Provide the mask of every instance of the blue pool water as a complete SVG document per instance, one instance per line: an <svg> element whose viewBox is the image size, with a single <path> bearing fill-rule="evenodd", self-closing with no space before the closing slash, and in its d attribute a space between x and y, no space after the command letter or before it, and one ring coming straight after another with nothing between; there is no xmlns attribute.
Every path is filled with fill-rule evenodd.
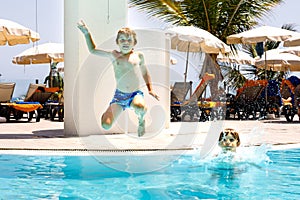
<svg viewBox="0 0 300 200"><path fill-rule="evenodd" d="M283 150L269 151L263 155L252 150L247 160L231 161L226 157L212 157L201 161L198 152L178 157L170 163L152 172L136 173L131 173L117 170L114 166L121 165L132 165L146 161L148 156L134 158L139 155L130 155L131 158L124 156L97 157L93 156L59 156L45 155L47 156L2 154L0 158L0 199L79 199L83 200L108 199L122 199L126 200L135 199L300 199L300 172L299 168L300 158L300 149L289 149ZM170 155L166 155L165 160L169 160Z"/></svg>

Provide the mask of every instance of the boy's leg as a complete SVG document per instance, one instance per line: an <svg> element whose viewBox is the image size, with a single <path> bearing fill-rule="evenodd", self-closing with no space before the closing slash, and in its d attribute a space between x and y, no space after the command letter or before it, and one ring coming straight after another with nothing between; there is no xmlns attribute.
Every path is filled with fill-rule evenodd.
<svg viewBox="0 0 300 200"><path fill-rule="evenodd" d="M146 108L144 98L142 95L136 95L133 99L131 103L131 107L134 109L136 114L137 114L139 122L138 132L138 136L140 137L145 134L145 121L144 117L146 112Z"/></svg>
<svg viewBox="0 0 300 200"><path fill-rule="evenodd" d="M111 104L103 114L101 120L101 124L103 128L107 130L110 129L115 121L121 113L123 110L123 108L119 105L114 103L112 104Z"/></svg>

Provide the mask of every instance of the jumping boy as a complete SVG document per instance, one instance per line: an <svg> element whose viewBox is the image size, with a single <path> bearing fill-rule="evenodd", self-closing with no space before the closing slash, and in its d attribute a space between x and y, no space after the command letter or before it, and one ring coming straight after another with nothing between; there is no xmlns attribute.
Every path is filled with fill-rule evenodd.
<svg viewBox="0 0 300 200"><path fill-rule="evenodd" d="M84 22L81 20L77 26L84 35L90 53L100 56L106 57L110 59L113 65L116 82L116 88L114 96L107 109L102 116L101 121L102 127L106 130L110 128L121 113L123 111L127 108L133 108L138 117L139 122L138 133L139 137L145 134L145 122L144 117L147 109L145 103L143 91L139 90L140 85L138 77L138 71L140 71L146 84L149 94L158 100L159 100L159 96L152 89L151 77L145 64L144 56L142 52L134 51L133 49L137 42L136 33L132 30L128 28L123 28L118 31L116 42L120 50L107 51L100 49L96 49L96 46L88 29Z"/></svg>

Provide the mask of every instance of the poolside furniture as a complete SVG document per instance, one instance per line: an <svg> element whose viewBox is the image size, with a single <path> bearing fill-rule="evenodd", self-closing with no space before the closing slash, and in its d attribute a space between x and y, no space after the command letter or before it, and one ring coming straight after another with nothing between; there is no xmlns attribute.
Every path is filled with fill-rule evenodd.
<svg viewBox="0 0 300 200"><path fill-rule="evenodd" d="M45 84L32 84L32 82L29 86L27 94L24 100L24 102L38 102L43 105L44 104L45 104L47 100L51 97L53 93L58 91L60 89L58 88L46 88Z"/></svg>
<svg viewBox="0 0 300 200"><path fill-rule="evenodd" d="M50 118L51 121L54 121L56 117L58 120L62 122L64 119L64 100L63 91L60 91L60 95L58 97L56 101L54 101L46 102L44 105L45 109L47 110L46 119Z"/></svg>
<svg viewBox="0 0 300 200"><path fill-rule="evenodd" d="M282 96L283 105L282 109L282 113L285 117L288 122L294 121L293 120L294 116L298 113L298 101L295 101L295 98L299 98L295 96L295 89L299 84L300 86L300 80L299 78L295 76L291 76L291 77L282 80L280 91Z"/></svg>
<svg viewBox="0 0 300 200"><path fill-rule="evenodd" d="M295 89L294 94L294 98L295 100L294 105L297 111L298 117L300 122L300 83Z"/></svg>
<svg viewBox="0 0 300 200"><path fill-rule="evenodd" d="M192 94L189 99L185 100L184 98L182 102L176 102L171 104L171 120L184 121L194 121L195 116L197 120L203 121L202 117L205 115L204 111L201 106L199 108L199 101L201 101L201 97L205 90L208 84L209 80L214 79L214 75L206 73ZM186 119L188 116L189 120ZM183 94L185 93L184 91Z"/></svg>
<svg viewBox="0 0 300 200"><path fill-rule="evenodd" d="M12 97L15 87L15 83L0 83L0 103L9 102L11 101Z"/></svg>
<svg viewBox="0 0 300 200"><path fill-rule="evenodd" d="M259 97L266 86L267 86L268 82L267 80L247 80L243 86L237 90L237 95L228 100L227 101L226 115L226 119L233 119L237 117L239 119L257 119L257 116L258 112L261 116L261 110L262 108L260 102L258 101L258 97Z"/></svg>
<svg viewBox="0 0 300 200"><path fill-rule="evenodd" d="M57 118L59 119L57 120L62 122L64 119L64 106L63 102L50 102L45 104L47 111L47 115L48 113L47 118L51 117L49 118L51 119L49 120L54 121L56 117Z"/></svg>
<svg viewBox="0 0 300 200"><path fill-rule="evenodd" d="M0 83L0 116L6 118L9 113L8 114L8 109L6 105L5 104L11 101L15 87L15 83L11 82L13 83Z"/></svg>
<svg viewBox="0 0 300 200"><path fill-rule="evenodd" d="M274 114L274 117L280 117L280 108L282 105L282 97L280 91L280 83L276 80L268 80L268 84L267 85L263 90L260 95L258 99L259 103L261 108L262 116L266 117L267 115Z"/></svg>
<svg viewBox="0 0 300 200"><path fill-rule="evenodd" d="M30 83L24 101L6 104L10 109L10 114L7 119L8 122L10 119L11 113L14 117L14 119L18 120L22 118L24 114L27 114L28 121L31 121L35 114L36 122L39 122L42 115L42 114L46 112L43 110L43 106L53 93L52 91L48 92L45 86L45 84L36 84Z"/></svg>
<svg viewBox="0 0 300 200"><path fill-rule="evenodd" d="M175 82L175 83L172 88L171 93L171 103L170 101L171 107L171 121L180 121L181 119L180 114L181 116L181 105L187 98L188 93L190 94L188 98L190 98L192 95L192 86L193 82L191 81L189 82Z"/></svg>

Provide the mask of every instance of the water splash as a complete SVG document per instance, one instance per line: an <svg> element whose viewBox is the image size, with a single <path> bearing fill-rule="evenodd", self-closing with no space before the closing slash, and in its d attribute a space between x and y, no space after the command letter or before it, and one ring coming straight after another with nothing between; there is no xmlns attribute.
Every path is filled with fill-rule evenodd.
<svg viewBox="0 0 300 200"><path fill-rule="evenodd" d="M216 147L211 153L210 155L203 159L199 161L200 163L205 164L211 165L212 164L217 164L224 163L237 165L241 163L245 163L257 165L264 165L270 162L271 161L267 154L268 151L271 150L271 146L263 144L263 145L258 146L238 147L236 152L231 152L223 153L220 147Z"/></svg>

